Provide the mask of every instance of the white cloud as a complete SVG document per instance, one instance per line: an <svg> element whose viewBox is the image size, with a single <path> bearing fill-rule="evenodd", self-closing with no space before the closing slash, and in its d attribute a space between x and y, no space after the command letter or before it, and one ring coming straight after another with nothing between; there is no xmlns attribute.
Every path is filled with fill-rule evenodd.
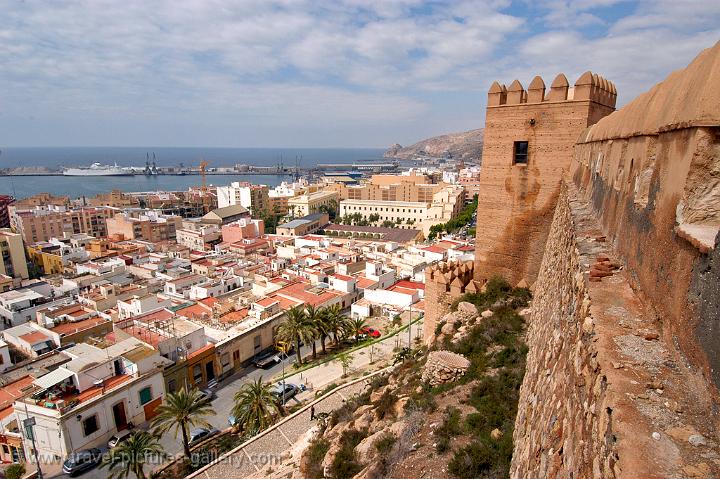
<svg viewBox="0 0 720 479"><path fill-rule="evenodd" d="M183 129L197 128L197 138L213 138L225 121L240 125L250 133L225 139L224 144L269 144L277 138L256 136L253 129L278 127L278 135L293 136L293 128L302 129L307 146L328 144L328 130L345 139L360 131L353 145L405 142L441 132L422 130L441 124L457 126L457 118L478 118L466 128L480 126L486 89L495 78L509 82L517 75L525 84L538 72L549 82L559 70L572 77L590 68L617 82L623 100L646 89L716 40L719 33L720 5L680 0L643 1L631 9L621 0L547 0L531 3L532 12L522 16L508 0L421 1L417 0L249 0L235 2L204 0L26 2L0 0L0 104L0 143L33 144L35 132L18 130L12 123L23 124L28 117L57 119L56 138L79 145L109 118L121 129L123 119L150 125L181 124ZM425 121L425 116L453 114L438 104L446 94L466 94L467 100L453 116ZM87 131L65 130L77 114L96 120ZM618 20L603 16L603 10L623 7L627 13ZM533 16L542 11L542 26ZM592 37L586 33L588 26L596 30ZM137 123L126 129L137 132ZM177 144L187 137L179 134Z"/></svg>

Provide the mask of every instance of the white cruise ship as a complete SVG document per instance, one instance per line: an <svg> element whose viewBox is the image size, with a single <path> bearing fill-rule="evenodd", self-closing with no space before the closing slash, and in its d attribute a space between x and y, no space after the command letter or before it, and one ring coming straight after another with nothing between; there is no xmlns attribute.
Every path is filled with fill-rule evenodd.
<svg viewBox="0 0 720 479"><path fill-rule="evenodd" d="M90 167L66 168L63 171L63 175L68 176L129 176L133 174L132 171L124 169L115 164L113 166L107 165L102 165L99 163L93 163Z"/></svg>

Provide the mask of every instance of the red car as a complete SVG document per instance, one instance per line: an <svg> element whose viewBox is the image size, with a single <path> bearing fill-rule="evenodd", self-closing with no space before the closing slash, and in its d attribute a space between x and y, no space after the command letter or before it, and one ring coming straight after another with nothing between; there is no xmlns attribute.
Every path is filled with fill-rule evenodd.
<svg viewBox="0 0 720 479"><path fill-rule="evenodd" d="M378 338L382 335L379 331L369 327L365 327L360 330L360 334L363 335L373 338Z"/></svg>

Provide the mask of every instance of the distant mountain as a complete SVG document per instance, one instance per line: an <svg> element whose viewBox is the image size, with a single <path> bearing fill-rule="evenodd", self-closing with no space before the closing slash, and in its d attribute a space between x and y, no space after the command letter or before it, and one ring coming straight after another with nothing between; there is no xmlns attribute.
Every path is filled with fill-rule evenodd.
<svg viewBox="0 0 720 479"><path fill-rule="evenodd" d="M384 157L389 158L408 159L420 156L442 157L449 154L454 158L462 159L466 161L475 161L479 162L482 152L483 140L483 129L477 129L464 132L447 134L426 139L418 142L410 146L404 147L397 143L393 145L384 153Z"/></svg>

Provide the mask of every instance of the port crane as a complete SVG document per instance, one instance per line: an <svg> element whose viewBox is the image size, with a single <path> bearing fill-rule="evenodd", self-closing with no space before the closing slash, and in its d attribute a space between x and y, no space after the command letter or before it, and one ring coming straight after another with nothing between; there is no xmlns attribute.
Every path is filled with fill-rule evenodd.
<svg viewBox="0 0 720 479"><path fill-rule="evenodd" d="M208 193L207 184L206 171L210 163L204 159L200 161L199 167L201 178L201 195L204 213L208 213L210 209L210 198Z"/></svg>

